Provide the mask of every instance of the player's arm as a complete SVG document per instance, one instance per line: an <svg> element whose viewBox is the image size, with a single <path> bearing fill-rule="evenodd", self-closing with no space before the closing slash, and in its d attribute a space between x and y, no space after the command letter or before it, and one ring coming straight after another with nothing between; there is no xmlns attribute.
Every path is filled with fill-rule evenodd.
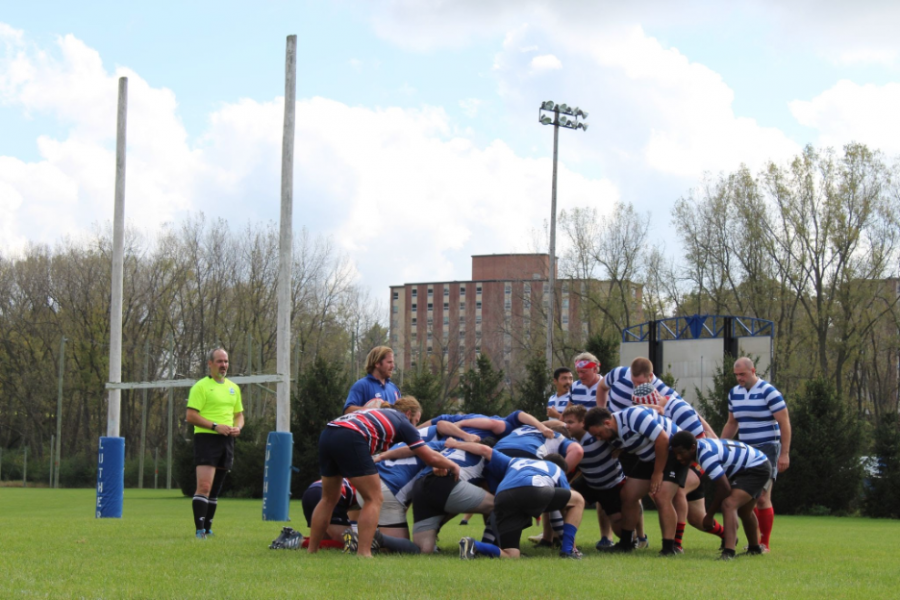
<svg viewBox="0 0 900 600"><path fill-rule="evenodd" d="M464 431L456 424L444 420L437 422L437 433L444 438L454 437L464 441L473 442L477 442L480 440L479 436L473 434L469 434Z"/></svg>
<svg viewBox="0 0 900 600"><path fill-rule="evenodd" d="M504 421L496 419L492 419L487 417L477 417L463 420L456 423L459 428L467 427L491 432L496 435L502 435L506 430L506 425Z"/></svg>
<svg viewBox="0 0 900 600"><path fill-rule="evenodd" d="M545 438L551 439L555 436L555 432L531 415L521 410L516 417L521 425L531 426L539 430ZM503 430L505 432L505 426Z"/></svg>
<svg viewBox="0 0 900 600"><path fill-rule="evenodd" d="M425 445L421 445L413 449L414 454L422 459L425 463L435 469L444 469L453 475L455 479L459 480L459 465L443 456Z"/></svg>
<svg viewBox="0 0 900 600"><path fill-rule="evenodd" d="M568 473L574 473L577 469L584 455L583 447L580 444L572 442L568 447L566 451L565 458Z"/></svg>
<svg viewBox="0 0 900 600"><path fill-rule="evenodd" d="M668 452L669 438L668 434L664 432L660 432L654 443L655 458L654 469L651 479L650 489L649 492L652 497L659 489L661 485L668 457Z"/></svg>
<svg viewBox="0 0 900 600"><path fill-rule="evenodd" d="M710 531L714 526L714 521L715 515L719 510L724 500L730 496L732 490L727 477L724 473L714 480L715 488L714 497L703 521L703 528Z"/></svg>
<svg viewBox="0 0 900 600"><path fill-rule="evenodd" d="M205 417L201 416L198 410L193 408L188 408L186 414L186 420L189 424L207 429L213 429L213 422ZM229 426L219 424L215 430L217 434L222 431L221 435L229 435L230 431L225 433L223 429Z"/></svg>
<svg viewBox="0 0 900 600"><path fill-rule="evenodd" d="M602 408L606 408L607 406L609 392L609 388L606 383L605 377L602 377L597 388L596 402L598 407Z"/></svg>
<svg viewBox="0 0 900 600"><path fill-rule="evenodd" d="M561 419L561 413L554 408L549 406L547 408L547 414L548 418L555 419Z"/></svg>
<svg viewBox="0 0 900 600"><path fill-rule="evenodd" d="M792 436L791 426L787 408L785 408L773 414L773 418L777 421L781 430L781 451L777 463L778 472L786 471L790 465L789 455Z"/></svg>
<svg viewBox="0 0 900 600"><path fill-rule="evenodd" d="M482 457L489 461L491 460L493 453L493 449L486 445L478 443L462 442L451 438L446 441L445 447L455 449L460 449L471 454L474 454Z"/></svg>
<svg viewBox="0 0 900 600"><path fill-rule="evenodd" d="M728 420L723 428L720 438L725 439L736 439L736 435L738 431L738 424L737 420L732 412L729 412Z"/></svg>
<svg viewBox="0 0 900 600"><path fill-rule="evenodd" d="M359 384L363 381L352 384L343 408L343 414L345 415L362 409L368 400L364 395L363 386Z"/></svg>
<svg viewBox="0 0 900 600"><path fill-rule="evenodd" d="M414 457L414 451L410 449L408 445L402 445L388 450L372 458L375 463L387 460L397 460Z"/></svg>
<svg viewBox="0 0 900 600"><path fill-rule="evenodd" d="M705 435L709 439L718 439L718 437L714 431L705 419L697 412L697 416L702 423Z"/></svg>

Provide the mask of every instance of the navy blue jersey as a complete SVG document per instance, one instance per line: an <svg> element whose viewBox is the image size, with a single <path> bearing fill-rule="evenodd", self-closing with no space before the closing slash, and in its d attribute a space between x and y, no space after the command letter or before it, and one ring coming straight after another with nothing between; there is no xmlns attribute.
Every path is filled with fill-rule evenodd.
<svg viewBox="0 0 900 600"><path fill-rule="evenodd" d="M400 389L388 378L384 384L370 374L354 383L350 390L346 401L343 408L344 412L349 406L357 406L361 407L373 399L379 399L392 405L400 398Z"/></svg>
<svg viewBox="0 0 900 600"><path fill-rule="evenodd" d="M370 453L374 454L385 451L396 442L404 442L413 449L425 445L418 431L410 422L404 414L392 409L365 409L342 416L328 423L328 427L344 427L357 432L365 437L370 447Z"/></svg>
<svg viewBox="0 0 900 600"><path fill-rule="evenodd" d="M565 473L556 465L548 461L520 458L509 459L505 474L496 491L498 494L506 490L524 487L557 487L565 489L570 489Z"/></svg>

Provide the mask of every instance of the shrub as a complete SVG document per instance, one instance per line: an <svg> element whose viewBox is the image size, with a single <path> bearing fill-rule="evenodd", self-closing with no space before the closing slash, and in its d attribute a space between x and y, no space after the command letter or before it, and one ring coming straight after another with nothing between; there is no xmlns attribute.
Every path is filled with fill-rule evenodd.
<svg viewBox="0 0 900 600"><path fill-rule="evenodd" d="M900 425L897 414L884 414L875 429L873 453L875 462L875 475L869 480L865 495L864 510L866 516L888 518L900 518Z"/></svg>

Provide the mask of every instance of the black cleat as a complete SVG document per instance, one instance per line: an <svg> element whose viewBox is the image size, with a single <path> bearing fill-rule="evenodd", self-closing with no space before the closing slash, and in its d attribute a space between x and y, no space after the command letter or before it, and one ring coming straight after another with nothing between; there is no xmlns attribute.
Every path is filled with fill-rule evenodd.
<svg viewBox="0 0 900 600"><path fill-rule="evenodd" d="M270 544L269 549L283 549L285 541L295 532L291 527L284 527L276 539Z"/></svg>
<svg viewBox="0 0 900 600"><path fill-rule="evenodd" d="M346 528L342 535L342 539L344 543L343 553L356 553L358 548L358 534L351 528Z"/></svg>
<svg viewBox="0 0 900 600"><path fill-rule="evenodd" d="M740 554L741 557L748 556L758 556L764 554L761 546L757 545L758 546L749 546L746 551Z"/></svg>

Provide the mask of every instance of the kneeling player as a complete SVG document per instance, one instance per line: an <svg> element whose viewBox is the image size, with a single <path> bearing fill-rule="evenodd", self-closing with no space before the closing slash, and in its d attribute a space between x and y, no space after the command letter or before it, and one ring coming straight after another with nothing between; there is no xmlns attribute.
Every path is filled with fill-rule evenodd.
<svg viewBox="0 0 900 600"><path fill-rule="evenodd" d="M715 513L721 508L723 515L725 532L724 545L720 560L731 560L735 555L737 521L740 517L749 545L746 555L758 555L763 553L758 536L758 523L754 510L758 498L767 485L771 476L771 466L765 455L757 449L739 441L702 439L698 440L689 432L681 431L672 436L671 443L672 453L681 464L687 465L698 462L706 477L715 482L716 488L714 498L704 521L704 528L712 527Z"/></svg>

